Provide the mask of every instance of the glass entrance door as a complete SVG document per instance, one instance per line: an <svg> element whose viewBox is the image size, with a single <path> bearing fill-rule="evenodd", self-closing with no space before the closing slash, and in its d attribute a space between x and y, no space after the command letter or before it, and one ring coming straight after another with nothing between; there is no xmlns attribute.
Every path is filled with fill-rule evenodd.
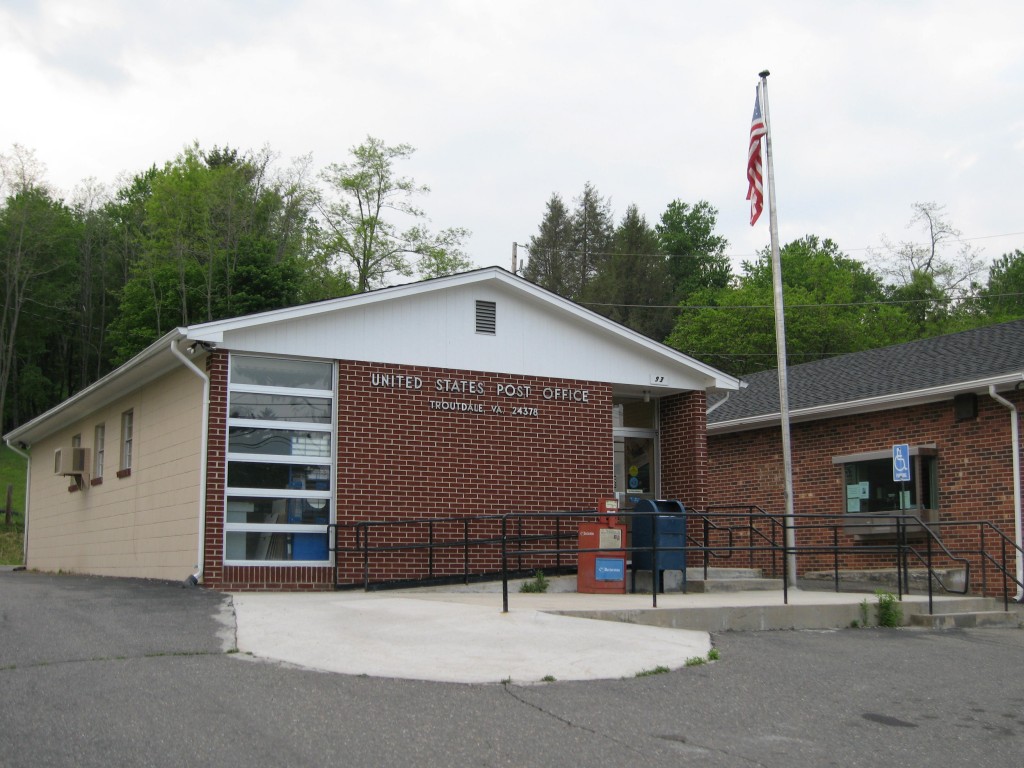
<svg viewBox="0 0 1024 768"><path fill-rule="evenodd" d="M615 488L622 509L629 510L642 498L657 499L658 477L657 444L655 435L636 435L614 434L614 453L615 459L614 470Z"/></svg>

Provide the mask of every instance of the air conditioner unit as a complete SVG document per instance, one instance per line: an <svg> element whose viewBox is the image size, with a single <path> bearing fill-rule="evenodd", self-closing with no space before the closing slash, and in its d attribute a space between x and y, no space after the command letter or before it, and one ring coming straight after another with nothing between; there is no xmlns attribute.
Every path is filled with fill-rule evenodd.
<svg viewBox="0 0 1024 768"><path fill-rule="evenodd" d="M72 447L70 448L60 448L54 451L54 474L63 476L70 475L83 475L87 473L89 457L89 449L81 447Z"/></svg>

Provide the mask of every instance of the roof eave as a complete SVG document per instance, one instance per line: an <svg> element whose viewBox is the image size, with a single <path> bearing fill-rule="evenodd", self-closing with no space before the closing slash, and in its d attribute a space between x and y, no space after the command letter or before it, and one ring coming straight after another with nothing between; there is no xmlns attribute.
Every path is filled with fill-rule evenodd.
<svg viewBox="0 0 1024 768"><path fill-rule="evenodd" d="M79 410L93 411L138 388L179 364L170 353L170 345L185 339L184 328L177 328L169 332L122 365L47 411L4 435L4 441L13 444L23 443L29 446L66 425L68 415L79 418Z"/></svg>
<svg viewBox="0 0 1024 768"><path fill-rule="evenodd" d="M984 394L990 386L1009 386L1024 381L1024 371L1021 371L930 388L839 403L835 403L790 411L790 422L801 422L895 409L944 400L955 394L973 393ZM779 412L765 414L708 424L707 431L709 435L745 431L779 425L781 418Z"/></svg>

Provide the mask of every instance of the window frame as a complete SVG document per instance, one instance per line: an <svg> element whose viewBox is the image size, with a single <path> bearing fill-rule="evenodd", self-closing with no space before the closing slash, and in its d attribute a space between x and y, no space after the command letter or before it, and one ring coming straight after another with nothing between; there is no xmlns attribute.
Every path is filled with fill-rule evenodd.
<svg viewBox="0 0 1024 768"><path fill-rule="evenodd" d="M859 538L868 538L880 535L894 536L897 530L892 518L902 515L915 516L925 523L938 521L940 515L939 452L935 444L918 444L909 446L912 467L910 487L904 491L901 486L895 492L897 496L905 492L910 494L913 503L901 508L852 511L847 480L847 467L877 462L892 462L892 449L851 454L833 457L832 462L842 473L840 481L842 491L841 510L847 529ZM915 523L909 523L907 532L916 532L922 529ZM921 466L928 463L927 488ZM929 506L923 506L922 499L929 499ZM868 488L868 494L874 489Z"/></svg>
<svg viewBox="0 0 1024 768"><path fill-rule="evenodd" d="M225 420L224 433L225 447L224 490L223 565L250 567L327 567L333 564L333 553L330 547L330 527L337 519L336 501L337 489L337 442L338 368L335 360L243 353L231 353L228 363L227 401L230 405L232 392L278 395L285 397L308 397L328 400L330 419L325 423L284 420L252 419L230 416ZM320 363L330 366L331 390L326 390L259 384L234 383L231 379L233 363L237 358L259 358ZM328 536L327 558L322 560L229 559L229 535L249 533L272 534L308 534ZM330 448L328 455L323 457L294 454L253 453L230 450L230 432L232 427L282 430L296 432L313 432L327 435ZM285 464L324 467L329 485L326 490L305 488L260 488L228 485L231 462L265 464ZM278 522L272 523L232 522L228 520L228 510L232 499L263 498L290 501L325 500L329 510L326 523Z"/></svg>
<svg viewBox="0 0 1024 768"><path fill-rule="evenodd" d="M105 453L105 422L95 425L94 430L93 455L93 477L91 481L92 485L97 485L102 482L104 473Z"/></svg>
<svg viewBox="0 0 1024 768"><path fill-rule="evenodd" d="M131 475L134 462L134 407L121 412L120 439L120 445L121 451L119 461L119 469L117 473L117 478L124 478Z"/></svg>

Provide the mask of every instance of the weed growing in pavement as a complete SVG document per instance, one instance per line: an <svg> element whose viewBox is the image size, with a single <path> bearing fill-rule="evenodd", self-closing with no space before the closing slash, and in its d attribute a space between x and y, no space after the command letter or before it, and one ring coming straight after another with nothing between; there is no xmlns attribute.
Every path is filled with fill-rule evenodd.
<svg viewBox="0 0 1024 768"><path fill-rule="evenodd" d="M541 682L555 682L556 678L552 675L548 674L550 675L545 675L542 679L541 677Z"/></svg>
<svg viewBox="0 0 1024 768"><path fill-rule="evenodd" d="M522 584L520 588L520 593L546 593L549 586L549 581L542 571L536 570L533 579Z"/></svg>
<svg viewBox="0 0 1024 768"><path fill-rule="evenodd" d="M884 627L899 627L902 623L903 616L901 607L895 595L883 589L877 589L876 594L877 598L876 613L878 625Z"/></svg>
<svg viewBox="0 0 1024 768"><path fill-rule="evenodd" d="M660 665L652 669L642 670L636 673L635 677L639 678L663 674L670 672L668 667Z"/></svg>
<svg viewBox="0 0 1024 768"><path fill-rule="evenodd" d="M867 627L869 623L869 606L866 598L859 603L860 619L860 627Z"/></svg>

